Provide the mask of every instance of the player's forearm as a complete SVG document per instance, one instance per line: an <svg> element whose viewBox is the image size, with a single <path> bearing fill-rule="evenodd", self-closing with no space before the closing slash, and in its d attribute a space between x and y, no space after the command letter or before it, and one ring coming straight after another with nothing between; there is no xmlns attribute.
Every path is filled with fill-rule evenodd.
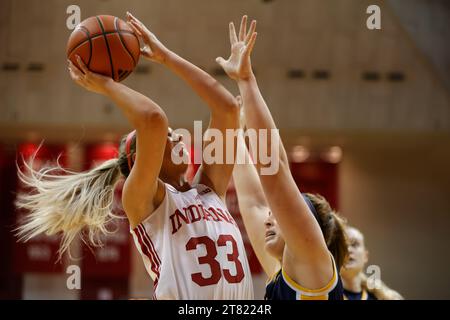
<svg viewBox="0 0 450 320"><path fill-rule="evenodd" d="M210 75L196 66L173 52L167 54L164 64L187 83L207 104L213 113L225 115L238 112L238 105L236 99L229 91Z"/></svg>
<svg viewBox="0 0 450 320"><path fill-rule="evenodd" d="M243 223L252 246L260 262L268 274L270 273L265 266L264 260L266 259L267 253L264 248L264 243L265 233L263 232L264 228L264 222L267 217L270 210L267 205L264 197L261 198L260 195L254 195L261 200L253 199L253 194L247 192L251 192L248 184L244 183L245 178L239 175L239 171L234 170L233 175L239 206L239 210ZM235 168L240 166L244 165L236 165Z"/></svg>
<svg viewBox="0 0 450 320"><path fill-rule="evenodd" d="M259 130L264 129L268 130L269 137L271 137L270 130L278 130L266 103L260 91L255 77L253 75L245 80L241 80L237 82L243 102L245 115L248 128ZM278 138L275 142L268 138L267 146L267 150L273 150L271 143L277 143L279 150L279 160L286 165L288 164L288 158L283 144L278 134ZM257 161L257 166L260 166Z"/></svg>
<svg viewBox="0 0 450 320"><path fill-rule="evenodd" d="M239 210L252 247L259 261L267 275L270 277L276 268L276 260L271 257L265 249L265 241L264 224L270 210L266 201L263 189L255 167L250 161L250 157L247 151L243 137L239 135L238 140L238 152L245 152L245 164L236 164L234 168L233 175L239 206Z"/></svg>
<svg viewBox="0 0 450 320"><path fill-rule="evenodd" d="M137 129L140 127L149 125L152 122L168 122L164 112L154 101L142 94L122 84L111 81L105 88L106 96L110 98L122 111L133 127Z"/></svg>
<svg viewBox="0 0 450 320"><path fill-rule="evenodd" d="M233 175L234 182L240 205L248 207L255 206L267 206L266 201L259 177L250 157L244 140L243 136L238 136L237 141L237 155L242 156L243 164L239 163L234 166Z"/></svg>

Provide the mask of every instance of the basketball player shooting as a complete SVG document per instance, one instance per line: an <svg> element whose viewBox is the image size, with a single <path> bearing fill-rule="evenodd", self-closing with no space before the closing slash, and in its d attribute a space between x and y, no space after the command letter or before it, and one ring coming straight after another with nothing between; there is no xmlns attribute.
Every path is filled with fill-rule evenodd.
<svg viewBox="0 0 450 320"><path fill-rule="evenodd" d="M108 77L91 72L79 56L76 60L80 68L69 61L70 76L77 84L89 91L106 96L118 106L135 130L122 139L119 157L106 162L88 172L76 173L69 172L65 175L52 174L52 170L35 172L29 163L26 170L28 174L21 172L20 177L25 184L35 189L36 193L20 195L17 204L31 212L19 229L20 239L27 240L41 233L52 234L63 233L60 254L66 251L74 238L86 231L85 241L94 245L98 243L98 236L106 232L105 225L112 218L111 209L114 186L120 178L125 177L122 201L137 248L141 254L147 270L154 282L154 299L253 299L253 289L250 271L241 235L237 225L225 206L224 199L234 164L208 164L203 161L191 186L185 179L187 164L174 164L170 157L174 146L182 142L182 137L174 133L168 126L168 119L162 108L151 99ZM144 57L154 62L162 64L181 78L207 103L211 113L209 128L220 130L225 137L225 129L236 129L239 125L239 106L234 96L208 74L168 49L133 15L127 12L127 22L145 45L141 52ZM188 154L185 145L182 152Z"/></svg>

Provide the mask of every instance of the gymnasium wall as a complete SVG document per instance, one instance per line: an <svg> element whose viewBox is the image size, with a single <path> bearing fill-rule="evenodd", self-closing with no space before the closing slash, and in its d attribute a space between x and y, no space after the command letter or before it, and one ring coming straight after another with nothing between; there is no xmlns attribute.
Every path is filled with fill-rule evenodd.
<svg viewBox="0 0 450 320"><path fill-rule="evenodd" d="M425 131L449 132L450 118L448 90L439 74L447 71L435 68L421 48L424 44L411 38L388 2L363 0L289 0L264 2L259 0L210 2L205 0L181 1L174 0L130 1L107 0L103 1L49 1L5 0L0 3L0 64L0 90L9 94L0 96L2 110L0 138L29 137L37 128L47 138L54 139L62 137L77 139L84 132L88 138L103 138L106 130L115 134L125 132L129 127L118 109L101 96L85 92L71 81L66 68L65 47L70 30L66 28L66 7L71 4L80 5L82 19L95 14L107 13L123 17L126 10L132 11L140 18L172 49L218 77L232 92L237 93L236 86L218 71L215 57L229 53L227 24L231 20L238 21L243 12L258 20L259 35L253 58L253 62L260 84L275 117L282 129ZM185 84L161 66L149 63L141 59L139 70L125 82L133 88L150 96L164 108L168 115L172 126L192 127L192 120L207 120L208 114L205 106ZM369 4L379 4L382 12L382 30L367 30L366 25L366 9ZM404 5L410 16L423 15L423 9ZM441 51L446 52L448 45L440 43ZM428 20L439 13L430 10ZM424 25L424 32L435 30Z"/></svg>
<svg viewBox="0 0 450 320"><path fill-rule="evenodd" d="M418 139L414 140L408 137L401 139L395 138L396 143L373 142L363 146L350 146L344 149L344 153L340 168L340 210L351 224L361 229L365 236L366 245L369 251L369 265L379 265L381 272L381 279L409 299L450 299L448 268L450 261L448 246L450 242L450 147L450 137L438 137L430 138L429 143L425 144Z"/></svg>

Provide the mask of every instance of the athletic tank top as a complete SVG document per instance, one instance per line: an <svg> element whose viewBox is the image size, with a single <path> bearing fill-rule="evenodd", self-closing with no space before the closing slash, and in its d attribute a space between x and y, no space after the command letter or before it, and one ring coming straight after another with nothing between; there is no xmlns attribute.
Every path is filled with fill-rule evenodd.
<svg viewBox="0 0 450 320"><path fill-rule="evenodd" d="M377 300L377 298L371 293L364 289L360 292L354 292L344 289L343 294L344 300Z"/></svg>
<svg viewBox="0 0 450 320"><path fill-rule="evenodd" d="M266 290L265 299L268 300L343 300L343 286L333 257L330 252L333 264L333 274L332 278L328 284L322 288L314 290L305 288L298 284L293 280L281 269L271 278L266 286Z"/></svg>
<svg viewBox="0 0 450 320"><path fill-rule="evenodd" d="M212 189L204 185L197 185L185 192L181 192L169 185L165 184L166 191L164 199L160 206L146 219L131 231L136 245L141 255L147 270L154 282L154 299L168 299L187 300L202 299L206 300L215 299L226 300L253 299L253 287L251 274L242 238L238 226L222 201Z"/></svg>

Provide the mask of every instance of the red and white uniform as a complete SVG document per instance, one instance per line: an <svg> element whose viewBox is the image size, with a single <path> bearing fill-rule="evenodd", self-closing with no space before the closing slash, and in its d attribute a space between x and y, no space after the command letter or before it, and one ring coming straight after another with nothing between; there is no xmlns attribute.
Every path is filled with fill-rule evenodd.
<svg viewBox="0 0 450 320"><path fill-rule="evenodd" d="M238 226L222 201L212 189L204 185L198 185L185 192L181 192L166 184L166 192L163 202L151 215L137 226L132 232L135 243L143 259L146 268L154 282L154 299L219 299L224 300L233 299L253 299L253 287L251 274L242 238Z"/></svg>

